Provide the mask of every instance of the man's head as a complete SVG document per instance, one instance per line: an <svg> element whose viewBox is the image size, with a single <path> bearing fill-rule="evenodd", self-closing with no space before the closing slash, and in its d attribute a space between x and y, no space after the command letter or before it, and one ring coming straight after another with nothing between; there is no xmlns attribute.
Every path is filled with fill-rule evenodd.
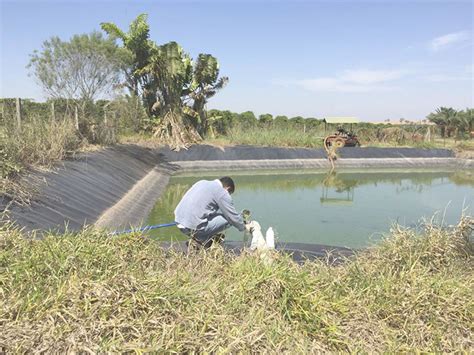
<svg viewBox="0 0 474 355"><path fill-rule="evenodd" d="M231 194L235 191L235 186L234 182L231 177L226 176L224 177L222 177L218 180L220 180L224 188Z"/></svg>

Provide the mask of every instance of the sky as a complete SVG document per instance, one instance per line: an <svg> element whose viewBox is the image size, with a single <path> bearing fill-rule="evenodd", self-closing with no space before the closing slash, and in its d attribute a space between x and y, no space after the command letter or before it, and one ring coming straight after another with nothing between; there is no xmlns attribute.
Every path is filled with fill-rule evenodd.
<svg viewBox="0 0 474 355"><path fill-rule="evenodd" d="M229 84L208 102L208 108L227 109L237 113L250 110L256 113L307 117L354 116L366 121L400 120L421 120L441 105L461 109L474 106L473 67L473 2L452 0L339 1L227 0L162 0L101 1L77 0L22 1L0 0L0 97L22 97L43 101L46 97L26 67L34 50L40 50L43 42L55 35L66 41L74 35L100 30L100 22L112 22L125 30L138 14L147 13L151 31L151 39L160 44L175 40L195 59L199 53L210 53L219 59L221 75L229 76Z"/></svg>

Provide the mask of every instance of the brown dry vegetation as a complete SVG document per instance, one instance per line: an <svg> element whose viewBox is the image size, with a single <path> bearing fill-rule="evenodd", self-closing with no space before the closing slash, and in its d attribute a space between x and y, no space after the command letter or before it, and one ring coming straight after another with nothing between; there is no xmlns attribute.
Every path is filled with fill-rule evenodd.
<svg viewBox="0 0 474 355"><path fill-rule="evenodd" d="M390 238L341 265L332 267L320 260L298 265L280 254L269 267L250 254L233 256L217 250L188 257L162 250L157 243L137 235L111 237L97 231L85 230L75 234L50 235L41 240L28 239L9 224L0 229L0 348L8 352L121 351L144 351L157 350L175 352L199 351L208 352L272 352L301 353L323 351L395 352L400 351L474 351L474 253L472 241L473 218L465 218L457 228L451 230L428 227L423 233L395 228Z"/></svg>
<svg viewBox="0 0 474 355"><path fill-rule="evenodd" d="M0 200L15 202L22 205L28 204L34 190L32 183L26 184L20 178L22 172L29 168L36 167L50 167L56 162L74 153L82 144L76 133L72 123L64 120L53 122L41 120L23 124L20 134L14 125L6 125L0 126Z"/></svg>

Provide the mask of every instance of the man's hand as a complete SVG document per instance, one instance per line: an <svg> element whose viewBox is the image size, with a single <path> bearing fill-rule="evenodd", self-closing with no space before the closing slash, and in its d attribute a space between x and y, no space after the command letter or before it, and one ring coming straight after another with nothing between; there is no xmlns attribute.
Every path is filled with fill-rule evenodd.
<svg viewBox="0 0 474 355"><path fill-rule="evenodd" d="M243 224L245 225L245 231L251 233L253 232L253 224L250 222L248 223Z"/></svg>
<svg viewBox="0 0 474 355"><path fill-rule="evenodd" d="M251 212L249 210L245 209L241 212L241 213L244 223L244 224L248 224L250 222L250 218Z"/></svg>

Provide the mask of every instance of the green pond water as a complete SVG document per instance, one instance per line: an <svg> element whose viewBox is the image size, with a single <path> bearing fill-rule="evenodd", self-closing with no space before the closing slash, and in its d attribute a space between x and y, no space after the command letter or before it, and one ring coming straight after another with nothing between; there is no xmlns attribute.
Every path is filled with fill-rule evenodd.
<svg viewBox="0 0 474 355"><path fill-rule="evenodd" d="M341 172L330 174L323 172L303 170L296 171L283 171L215 172L197 176L176 176L172 178L165 192L157 202L150 215L147 224L159 224L174 221L174 209L185 192L192 184L201 179L214 179L225 175L232 176L236 185L236 191L232 196L237 210L248 209L252 211L252 219L259 221L264 232L271 225L275 231L278 242L291 242L310 243L357 248L364 247L374 243L388 233L394 222L409 227L421 226L424 219L434 219L434 223L455 224L463 212L472 216L474 211L474 171L385 171ZM186 240L176 227L169 227L148 232L152 236L161 240ZM226 240L246 241L249 237L231 227L226 234Z"/></svg>

